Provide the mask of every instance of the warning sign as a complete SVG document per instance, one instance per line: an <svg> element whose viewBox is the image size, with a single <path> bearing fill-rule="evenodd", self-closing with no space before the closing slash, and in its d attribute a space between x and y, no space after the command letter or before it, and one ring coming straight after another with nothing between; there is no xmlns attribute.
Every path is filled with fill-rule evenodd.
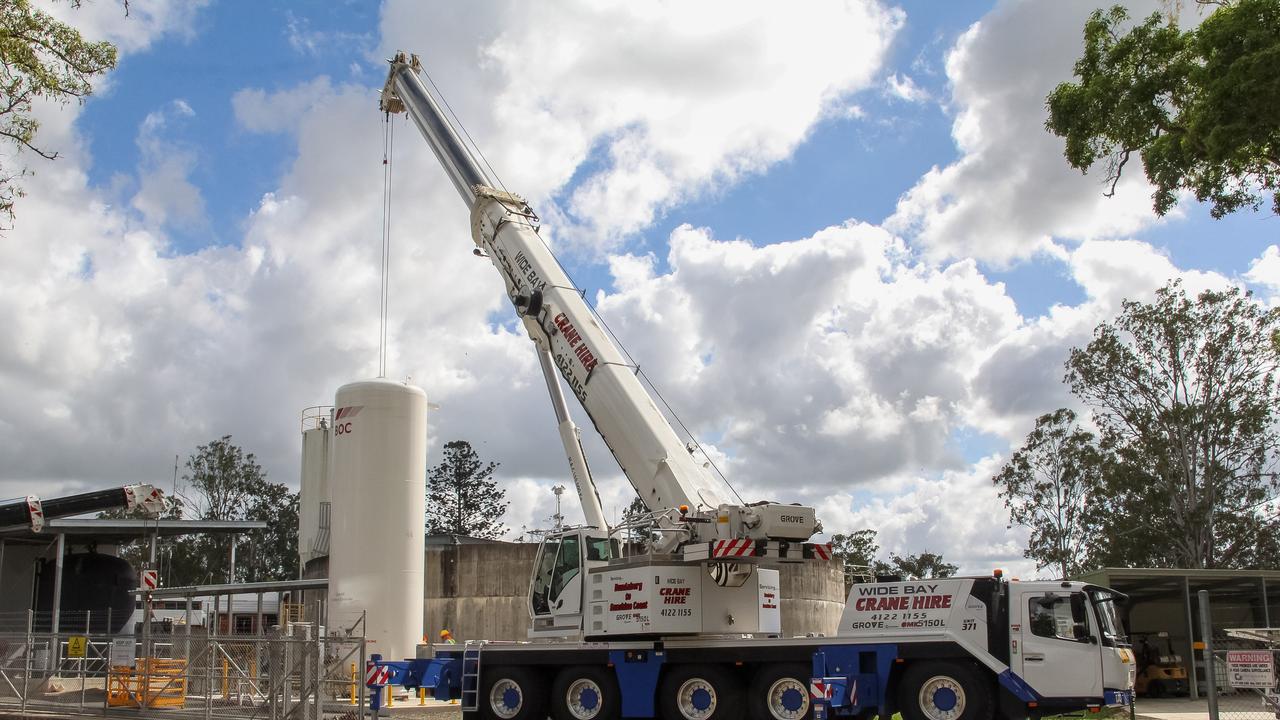
<svg viewBox="0 0 1280 720"><path fill-rule="evenodd" d="M113 638L109 655L109 662L112 667L132 667L135 663L135 654L136 650L134 637Z"/></svg>
<svg viewBox="0 0 1280 720"><path fill-rule="evenodd" d="M86 655L86 651L89 639L85 636L69 636L67 642L66 657L73 658L84 658Z"/></svg>
<svg viewBox="0 0 1280 720"><path fill-rule="evenodd" d="M1270 689L1276 686L1273 657L1271 651L1267 650L1248 651L1244 650L1227 651L1227 666L1230 685L1235 688L1257 688Z"/></svg>

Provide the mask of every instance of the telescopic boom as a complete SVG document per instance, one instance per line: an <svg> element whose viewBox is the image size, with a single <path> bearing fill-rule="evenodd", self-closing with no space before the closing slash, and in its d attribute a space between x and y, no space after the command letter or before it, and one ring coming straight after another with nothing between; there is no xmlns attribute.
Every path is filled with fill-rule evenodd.
<svg viewBox="0 0 1280 720"><path fill-rule="evenodd" d="M480 254L488 257L503 277L509 297L538 350L544 368L553 363L574 396L578 399L636 491L651 511L678 513L688 529L686 540L738 537L762 539L804 540L820 529L810 507L764 503L745 506L725 480L710 473L681 441L637 377L636 368L621 354L540 236L537 216L522 198L498 188L445 117L440 105L420 80L418 57L400 53L393 59L379 107L387 113L407 112L427 141L471 213L472 236ZM593 482L556 379L548 373L548 386L588 525L606 527Z"/></svg>

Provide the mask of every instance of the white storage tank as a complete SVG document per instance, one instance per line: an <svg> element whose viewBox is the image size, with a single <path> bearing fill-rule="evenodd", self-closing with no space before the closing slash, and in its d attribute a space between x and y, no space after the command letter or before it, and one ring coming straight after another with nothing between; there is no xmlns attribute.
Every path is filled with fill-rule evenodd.
<svg viewBox="0 0 1280 720"><path fill-rule="evenodd" d="M412 658L422 635L424 571L424 528L427 422L427 398L422 388L379 379L351 383L337 390L332 425L332 455L330 465L331 531L329 563L328 620L330 627L351 627L362 611L366 611L366 636L371 643L368 651L392 660Z"/></svg>
<svg viewBox="0 0 1280 720"><path fill-rule="evenodd" d="M329 472L331 429L330 425L333 408L329 406L318 406L304 410L302 420L302 442L298 548L301 562L300 568L305 568L311 560L328 554L330 538L330 520L331 500L329 492Z"/></svg>

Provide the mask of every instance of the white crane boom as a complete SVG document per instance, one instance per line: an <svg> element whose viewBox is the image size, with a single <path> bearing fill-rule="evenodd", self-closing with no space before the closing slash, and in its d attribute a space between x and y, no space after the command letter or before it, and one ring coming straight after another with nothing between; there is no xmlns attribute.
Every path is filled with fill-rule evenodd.
<svg viewBox="0 0 1280 720"><path fill-rule="evenodd" d="M553 363L650 511L679 511L683 506L701 521L689 523L689 539L741 537L805 540L819 529L811 507L763 503L748 507L736 501L733 489L694 458L638 380L636 368L624 358L540 236L537 216L522 198L497 188L458 135L418 76L418 58L401 53L392 61L380 108L389 113L408 111L471 212L472 235L480 254L488 256L505 281L506 290L544 364ZM557 384L549 374L548 381L563 440L588 524L604 527L600 503Z"/></svg>

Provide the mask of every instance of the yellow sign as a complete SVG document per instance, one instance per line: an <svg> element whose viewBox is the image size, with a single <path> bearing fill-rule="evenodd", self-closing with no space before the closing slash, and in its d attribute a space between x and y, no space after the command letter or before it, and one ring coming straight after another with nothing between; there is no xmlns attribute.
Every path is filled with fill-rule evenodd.
<svg viewBox="0 0 1280 720"><path fill-rule="evenodd" d="M76 658L84 658L86 654L86 650L89 639L85 636L69 636L67 643L67 647L66 656Z"/></svg>

